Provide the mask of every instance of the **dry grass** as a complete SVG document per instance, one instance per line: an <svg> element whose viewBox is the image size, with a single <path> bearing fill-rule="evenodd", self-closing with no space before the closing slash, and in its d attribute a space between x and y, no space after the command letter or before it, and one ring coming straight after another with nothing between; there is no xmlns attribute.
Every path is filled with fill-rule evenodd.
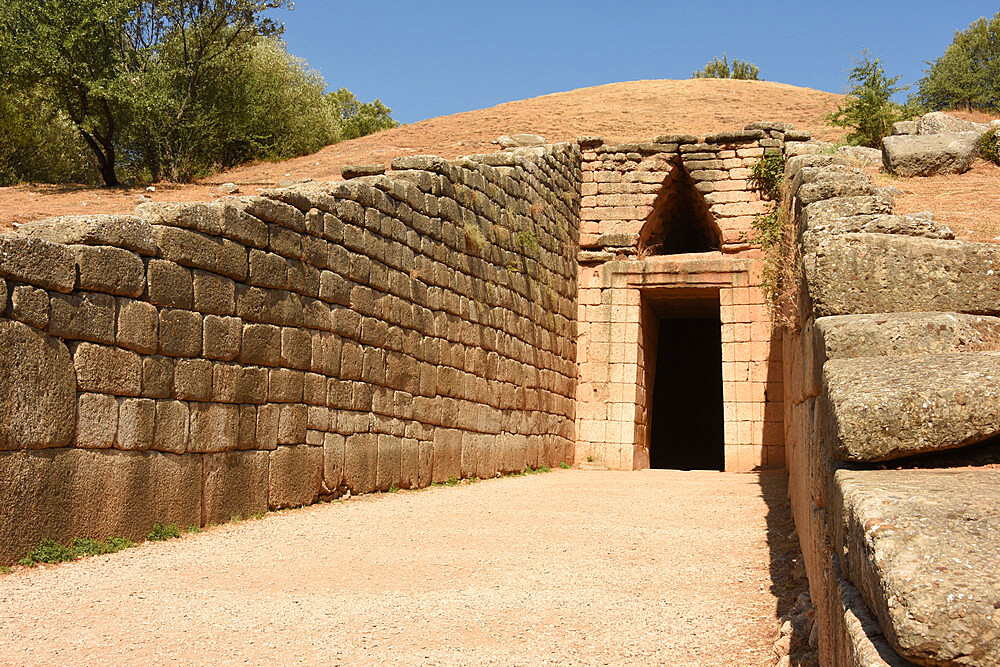
<svg viewBox="0 0 1000 667"><path fill-rule="evenodd" d="M900 178L880 173L874 174L875 182L881 186L892 185L903 192L896 198L895 213L911 213L921 211L933 211L936 220L949 226L961 239L1000 243L1000 167L978 159L972 169L964 174L926 177Z"/></svg>

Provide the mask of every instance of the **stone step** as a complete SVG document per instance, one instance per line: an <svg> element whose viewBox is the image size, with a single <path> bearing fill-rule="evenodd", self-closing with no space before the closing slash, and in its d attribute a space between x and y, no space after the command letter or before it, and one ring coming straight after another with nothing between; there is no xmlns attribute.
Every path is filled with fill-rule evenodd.
<svg viewBox="0 0 1000 667"><path fill-rule="evenodd" d="M828 454L837 460L866 462L883 461L921 453L955 448L977 443L1000 433L1000 352L971 352L965 353L919 355L893 358L879 357L830 360L823 367L823 386L819 404L823 445Z"/></svg>
<svg viewBox="0 0 1000 667"><path fill-rule="evenodd" d="M609 470L606 464L599 462L589 462L585 461L577 464L578 469L583 470L601 470L605 471Z"/></svg>
<svg viewBox="0 0 1000 667"><path fill-rule="evenodd" d="M942 311L994 315L1000 315L1000 246L984 243L934 239L893 234L847 233L820 235L804 255L803 261L814 316L896 312Z"/></svg>
<svg viewBox="0 0 1000 667"><path fill-rule="evenodd" d="M839 470L835 477L834 508L836 549L845 575L861 593L868 608L874 613L887 639L900 656L921 665L1000 665L1000 504L1000 468L959 469L887 470Z"/></svg>

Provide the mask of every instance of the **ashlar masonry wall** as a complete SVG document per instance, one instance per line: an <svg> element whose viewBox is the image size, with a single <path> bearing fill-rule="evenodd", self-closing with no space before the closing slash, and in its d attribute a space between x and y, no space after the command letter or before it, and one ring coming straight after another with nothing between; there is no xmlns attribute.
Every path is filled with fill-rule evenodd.
<svg viewBox="0 0 1000 667"><path fill-rule="evenodd" d="M579 370L576 461L591 461L615 469L640 469L650 466L650 416L655 365L657 317L676 311L693 300L716 299L722 331L721 370L723 383L724 469L736 471L784 464L782 413L783 388L781 334L773 330L761 285L761 253L747 240L756 214L765 213L769 205L750 181L750 167L768 151L782 152L785 141L809 139L783 123L755 123L743 130L701 138L685 135L661 136L649 143L609 146L596 136L579 140L583 151L582 176L578 362ZM691 252L691 239L708 245ZM679 249L669 248L673 237Z"/></svg>
<svg viewBox="0 0 1000 667"><path fill-rule="evenodd" d="M198 526L266 510L312 503L321 495L417 487L455 477L480 477L572 460L575 440L576 310L580 153L575 145L561 144L450 161L428 156L398 157L390 174L276 190L259 197L224 198L209 204L143 204L133 216L73 216L23 225L15 235L0 238L0 564L14 561L45 537L145 535L154 521Z"/></svg>

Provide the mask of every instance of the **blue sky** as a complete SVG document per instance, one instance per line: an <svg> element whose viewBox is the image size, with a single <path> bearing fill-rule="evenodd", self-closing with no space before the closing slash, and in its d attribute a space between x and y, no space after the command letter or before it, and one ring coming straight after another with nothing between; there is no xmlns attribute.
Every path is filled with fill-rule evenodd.
<svg viewBox="0 0 1000 667"><path fill-rule="evenodd" d="M395 119L408 122L586 86L638 79L684 78L721 53L758 64L764 79L844 93L853 56L865 46L882 59L888 75L902 74L900 84L911 84L921 77L926 61L939 57L958 31L981 16L993 16L1000 8L995 2L968 0L942 2L881 0L829 2L672 1L510 0L434 0L416 1L296 0L294 10L275 14L284 23L289 50L321 71L331 88L347 87L365 102L377 97L392 108Z"/></svg>

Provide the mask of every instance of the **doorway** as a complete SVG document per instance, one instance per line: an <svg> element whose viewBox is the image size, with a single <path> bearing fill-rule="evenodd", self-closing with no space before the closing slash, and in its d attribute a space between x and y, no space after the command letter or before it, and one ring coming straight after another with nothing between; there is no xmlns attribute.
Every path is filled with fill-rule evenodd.
<svg viewBox="0 0 1000 667"><path fill-rule="evenodd" d="M721 320L717 290L685 290L684 297L651 299L652 311L657 318L656 353L650 356L654 364L653 390L649 405L650 468L723 470L725 466Z"/></svg>

